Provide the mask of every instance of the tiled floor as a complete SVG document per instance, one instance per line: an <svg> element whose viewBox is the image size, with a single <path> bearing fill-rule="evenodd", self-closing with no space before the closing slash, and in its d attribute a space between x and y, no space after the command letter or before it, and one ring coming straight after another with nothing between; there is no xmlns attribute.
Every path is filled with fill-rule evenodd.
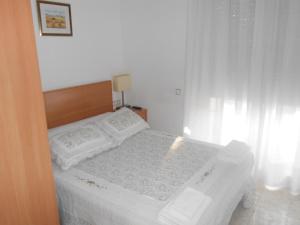
<svg viewBox="0 0 300 225"><path fill-rule="evenodd" d="M239 205L235 211L233 215L231 220L230 225L300 225L300 196L293 196L284 191L269 191L261 187L257 188L256 200L254 207L250 209L244 209Z"/></svg>

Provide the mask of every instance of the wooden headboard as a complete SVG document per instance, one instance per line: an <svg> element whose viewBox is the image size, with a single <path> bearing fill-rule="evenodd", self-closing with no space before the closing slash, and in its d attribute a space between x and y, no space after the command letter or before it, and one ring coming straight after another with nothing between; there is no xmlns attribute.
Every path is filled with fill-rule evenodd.
<svg viewBox="0 0 300 225"><path fill-rule="evenodd" d="M47 122L48 128L52 128L55 127L80 120L86 118L107 112L113 112L112 91L112 86L111 81L104 81L97 83L89 84L73 87L55 90L44 92L44 96L46 112Z"/></svg>

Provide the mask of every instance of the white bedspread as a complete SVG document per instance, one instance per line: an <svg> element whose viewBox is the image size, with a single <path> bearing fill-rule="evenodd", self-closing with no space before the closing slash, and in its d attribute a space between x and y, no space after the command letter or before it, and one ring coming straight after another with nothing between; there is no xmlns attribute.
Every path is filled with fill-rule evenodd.
<svg viewBox="0 0 300 225"><path fill-rule="evenodd" d="M54 170L62 222L63 224L96 225L159 225L158 218L159 212L186 187L196 187L212 199L211 203L199 220L198 225L222 225L227 222L234 208L244 193L244 185L249 177L252 164L251 156L240 163L233 163L218 156L222 151L222 147L190 141L163 133L151 130L145 130L127 140L119 147L99 155L92 159L86 160L70 170L63 172L56 168Z"/></svg>
<svg viewBox="0 0 300 225"><path fill-rule="evenodd" d="M167 204L159 213L158 219L161 223L169 225L194 225L198 223L199 219L209 206L212 200L209 196L207 196L200 191L189 187L187 187L172 201Z"/></svg>

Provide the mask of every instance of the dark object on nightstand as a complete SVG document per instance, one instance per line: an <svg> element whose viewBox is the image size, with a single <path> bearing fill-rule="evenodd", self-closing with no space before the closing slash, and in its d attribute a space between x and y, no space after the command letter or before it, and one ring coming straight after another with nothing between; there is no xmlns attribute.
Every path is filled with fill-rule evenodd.
<svg viewBox="0 0 300 225"><path fill-rule="evenodd" d="M119 110L120 109L125 107L131 109L132 109L132 106L130 105L126 105L122 106L116 107L115 111Z"/></svg>
<svg viewBox="0 0 300 225"><path fill-rule="evenodd" d="M137 110L141 110L142 108L143 107L135 106L131 106L131 108Z"/></svg>

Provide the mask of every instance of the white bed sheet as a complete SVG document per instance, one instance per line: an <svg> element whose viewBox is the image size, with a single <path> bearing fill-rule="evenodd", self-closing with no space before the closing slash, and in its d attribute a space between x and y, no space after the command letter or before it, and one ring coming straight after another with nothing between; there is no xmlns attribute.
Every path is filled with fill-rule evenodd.
<svg viewBox="0 0 300 225"><path fill-rule="evenodd" d="M133 190L129 188L125 188L117 182L113 182L103 175L96 177L91 173L87 173L87 171L82 169L82 165L64 172L54 167L54 172L61 215L62 224L69 225L93 225L161 225L158 221L158 215L161 209L186 186L195 187L213 199L212 203L199 220L198 225L223 225L227 224L233 211L245 192L249 181L253 162L251 157L246 158L246 160L238 164L215 157L212 155L206 164L197 169L185 183L172 193L168 193L167 198L160 200L153 195L145 195L140 193L140 190ZM160 132L149 131L164 138L171 138L176 145L176 138ZM222 149L222 147L218 146L200 143L201 147ZM120 151L120 149L115 149L111 151Z"/></svg>

